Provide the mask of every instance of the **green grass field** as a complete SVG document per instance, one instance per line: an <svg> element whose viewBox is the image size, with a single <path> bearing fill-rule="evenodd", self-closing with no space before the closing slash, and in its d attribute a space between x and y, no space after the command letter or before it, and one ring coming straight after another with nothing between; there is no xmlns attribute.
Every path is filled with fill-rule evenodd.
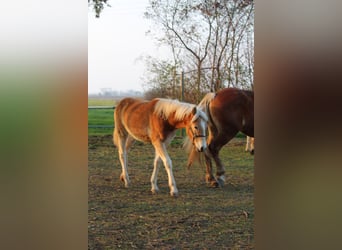
<svg viewBox="0 0 342 250"><path fill-rule="evenodd" d="M113 116L114 110L112 109L88 109L88 125L93 126L97 125L100 126L104 126L106 127L90 128L88 127L88 135L108 135L113 133L114 121ZM115 100L111 98L88 98L88 106L115 106L118 100Z"/></svg>
<svg viewBox="0 0 342 250"><path fill-rule="evenodd" d="M88 106L115 106L117 102L117 100L116 99L108 98L88 98Z"/></svg>

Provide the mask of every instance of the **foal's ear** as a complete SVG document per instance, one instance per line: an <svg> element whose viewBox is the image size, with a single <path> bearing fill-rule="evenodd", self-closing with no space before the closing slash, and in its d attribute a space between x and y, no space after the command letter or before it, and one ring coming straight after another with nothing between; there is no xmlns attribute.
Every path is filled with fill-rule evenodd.
<svg viewBox="0 0 342 250"><path fill-rule="evenodd" d="M197 112L197 110L195 106L192 111L192 113L194 116Z"/></svg>

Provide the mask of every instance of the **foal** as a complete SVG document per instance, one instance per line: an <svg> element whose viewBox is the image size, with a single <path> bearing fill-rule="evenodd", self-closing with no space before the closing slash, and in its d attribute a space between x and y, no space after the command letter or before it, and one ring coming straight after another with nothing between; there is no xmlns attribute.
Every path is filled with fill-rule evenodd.
<svg viewBox="0 0 342 250"><path fill-rule="evenodd" d="M122 167L122 172L120 178L124 183L125 187L129 187L130 182L127 167L127 153L134 139L139 141L151 143L155 150L154 166L151 178L151 190L153 194L157 193L159 189L157 185L157 177L159 169L159 163L162 161L168 175L168 182L171 196L178 196L178 191L172 169L172 162L166 150L167 145L171 142L175 135L177 129L186 128L186 132L196 150L201 152L207 148L206 140L207 118L205 113L192 104L180 102L176 100L171 100L158 98L148 101L131 98L124 98L117 106L114 113L114 119L115 127L113 135L114 144L118 147L119 157Z"/></svg>

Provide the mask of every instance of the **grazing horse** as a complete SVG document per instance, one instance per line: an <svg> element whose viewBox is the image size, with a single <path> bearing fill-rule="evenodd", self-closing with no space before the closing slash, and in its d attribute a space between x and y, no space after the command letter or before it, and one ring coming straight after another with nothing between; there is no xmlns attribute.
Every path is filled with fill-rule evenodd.
<svg viewBox="0 0 342 250"><path fill-rule="evenodd" d="M247 136L246 141L246 145L245 150L246 152L250 152L250 154L254 155L254 137Z"/></svg>
<svg viewBox="0 0 342 250"><path fill-rule="evenodd" d="M206 168L206 181L215 187L224 185L225 180L224 175L225 169L219 157L219 150L226 144L240 131L250 137L254 137L254 91L242 90L235 88L226 88L214 93L207 93L198 106L201 110L207 114L208 118L208 128L209 132L207 140L208 148L204 153ZM190 143L186 142L187 148L191 153L189 154L188 167L192 164L194 160L199 159L200 154L194 150ZM217 179L213 176L211 159L214 159L217 168L216 175Z"/></svg>
<svg viewBox="0 0 342 250"><path fill-rule="evenodd" d="M192 104L180 102L176 100L158 98L148 101L131 98L124 98L118 104L114 112L114 118L115 126L113 134L113 142L117 147L122 168L122 172L120 178L124 183L127 188L130 183L127 168L127 153L134 139L144 142L148 142L153 145L155 150L154 167L151 178L151 190L153 194L157 193L159 189L157 185L157 177L159 169L159 163L162 161L168 175L168 182L171 196L178 196L178 191L172 169L172 162L166 150L167 145L171 142L175 135L177 129L186 128L187 135L192 141L194 148L199 151L205 150L207 146L206 142L207 118L206 114Z"/></svg>

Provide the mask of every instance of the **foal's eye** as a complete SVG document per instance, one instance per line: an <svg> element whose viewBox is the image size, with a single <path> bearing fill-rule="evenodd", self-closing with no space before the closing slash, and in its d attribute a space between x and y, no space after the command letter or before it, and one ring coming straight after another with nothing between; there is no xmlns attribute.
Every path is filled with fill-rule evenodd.
<svg viewBox="0 0 342 250"><path fill-rule="evenodd" d="M193 128L196 130L198 130L198 127L196 126Z"/></svg>

